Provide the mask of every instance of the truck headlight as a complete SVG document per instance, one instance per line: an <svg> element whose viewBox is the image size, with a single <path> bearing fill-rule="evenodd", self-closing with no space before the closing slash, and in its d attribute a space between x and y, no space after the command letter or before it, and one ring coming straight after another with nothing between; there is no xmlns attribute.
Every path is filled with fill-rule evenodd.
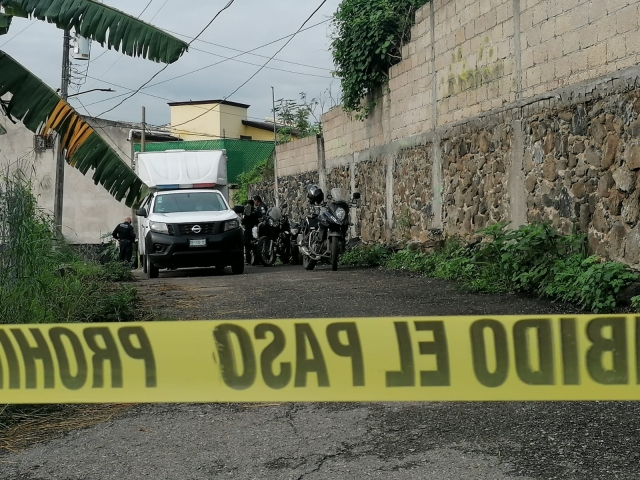
<svg viewBox="0 0 640 480"><path fill-rule="evenodd" d="M150 221L149 223L149 227L152 232L154 232L168 235L169 233L168 227L166 223Z"/></svg>
<svg viewBox="0 0 640 480"><path fill-rule="evenodd" d="M229 220L224 223L224 229L225 233L227 231L236 229L240 227L240 222L236 219L232 220Z"/></svg>
<svg viewBox="0 0 640 480"><path fill-rule="evenodd" d="M335 215L338 220L342 222L345 219L346 215L346 211L344 208L340 207L338 207L335 212Z"/></svg>

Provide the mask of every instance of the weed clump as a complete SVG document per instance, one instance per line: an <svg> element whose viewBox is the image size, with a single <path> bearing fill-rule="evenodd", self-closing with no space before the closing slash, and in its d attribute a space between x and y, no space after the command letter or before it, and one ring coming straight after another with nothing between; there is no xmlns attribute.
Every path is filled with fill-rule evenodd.
<svg viewBox="0 0 640 480"><path fill-rule="evenodd" d="M617 307L616 294L639 277L625 265L618 262L608 262L587 253L586 236L577 234L566 236L560 234L548 224L534 224L521 227L515 230L507 228L507 223L498 223L480 231L481 241L472 246L466 245L456 238L450 239L443 248L430 255L406 249L394 252L379 246L367 246L347 252L342 262L349 265L376 266L422 274L432 277L456 281L471 291L492 293L523 292L577 304L582 308L596 313L613 311ZM640 305L640 297L634 301Z"/></svg>

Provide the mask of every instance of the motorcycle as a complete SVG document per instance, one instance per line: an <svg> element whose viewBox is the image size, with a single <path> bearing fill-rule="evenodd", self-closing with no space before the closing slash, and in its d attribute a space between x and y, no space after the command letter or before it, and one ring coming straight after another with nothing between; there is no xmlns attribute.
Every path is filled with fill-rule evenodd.
<svg viewBox="0 0 640 480"><path fill-rule="evenodd" d="M256 246L256 250L264 266L271 266L275 264L277 258L279 257L283 264L289 263L291 256L291 236L289 220L287 215L282 213L281 209L277 207L272 207L263 218L261 222L258 226L258 235L259 239ZM283 209L287 208L285 203Z"/></svg>
<svg viewBox="0 0 640 480"><path fill-rule="evenodd" d="M315 185L309 185L307 189L307 197L312 205L313 213L307 216L303 223L302 229L298 236L298 245L303 256L303 265L306 270L313 270L319 261L326 261L330 263L333 271L337 271L339 259L346 249L346 242L348 229L351 224L349 220L350 207L359 207L360 193L355 192L350 202L347 189L335 188L331 190L328 203L324 201L324 193Z"/></svg>
<svg viewBox="0 0 640 480"><path fill-rule="evenodd" d="M297 238L300 231L300 224L297 222L292 222L290 225L290 232L291 238L290 236L291 246L291 261L292 265L300 265L300 250L297 242Z"/></svg>
<svg viewBox="0 0 640 480"><path fill-rule="evenodd" d="M262 263L260 259L258 248L259 237L258 234L258 226L254 226L252 229L252 233L250 245L251 245L251 265L256 266Z"/></svg>

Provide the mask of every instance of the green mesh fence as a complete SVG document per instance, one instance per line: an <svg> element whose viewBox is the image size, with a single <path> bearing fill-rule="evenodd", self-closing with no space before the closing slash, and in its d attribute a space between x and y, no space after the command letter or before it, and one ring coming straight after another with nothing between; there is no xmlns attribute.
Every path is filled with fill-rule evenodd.
<svg viewBox="0 0 640 480"><path fill-rule="evenodd" d="M237 179L240 174L251 170L254 166L268 158L273 154L274 142L230 139L220 139L218 140L186 141L176 142L147 143L146 148L146 152L156 152L174 149L180 149L189 151L218 150L224 149L227 151L228 163L228 180L230 184L234 184L238 183ZM135 148L136 153L140 151L140 145L136 143Z"/></svg>

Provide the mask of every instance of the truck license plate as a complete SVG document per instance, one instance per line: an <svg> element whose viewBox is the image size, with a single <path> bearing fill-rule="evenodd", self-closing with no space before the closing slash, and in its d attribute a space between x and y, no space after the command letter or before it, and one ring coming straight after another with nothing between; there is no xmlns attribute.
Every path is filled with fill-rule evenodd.
<svg viewBox="0 0 640 480"><path fill-rule="evenodd" d="M190 247L202 247L206 246L206 239L191 239L190 242Z"/></svg>

